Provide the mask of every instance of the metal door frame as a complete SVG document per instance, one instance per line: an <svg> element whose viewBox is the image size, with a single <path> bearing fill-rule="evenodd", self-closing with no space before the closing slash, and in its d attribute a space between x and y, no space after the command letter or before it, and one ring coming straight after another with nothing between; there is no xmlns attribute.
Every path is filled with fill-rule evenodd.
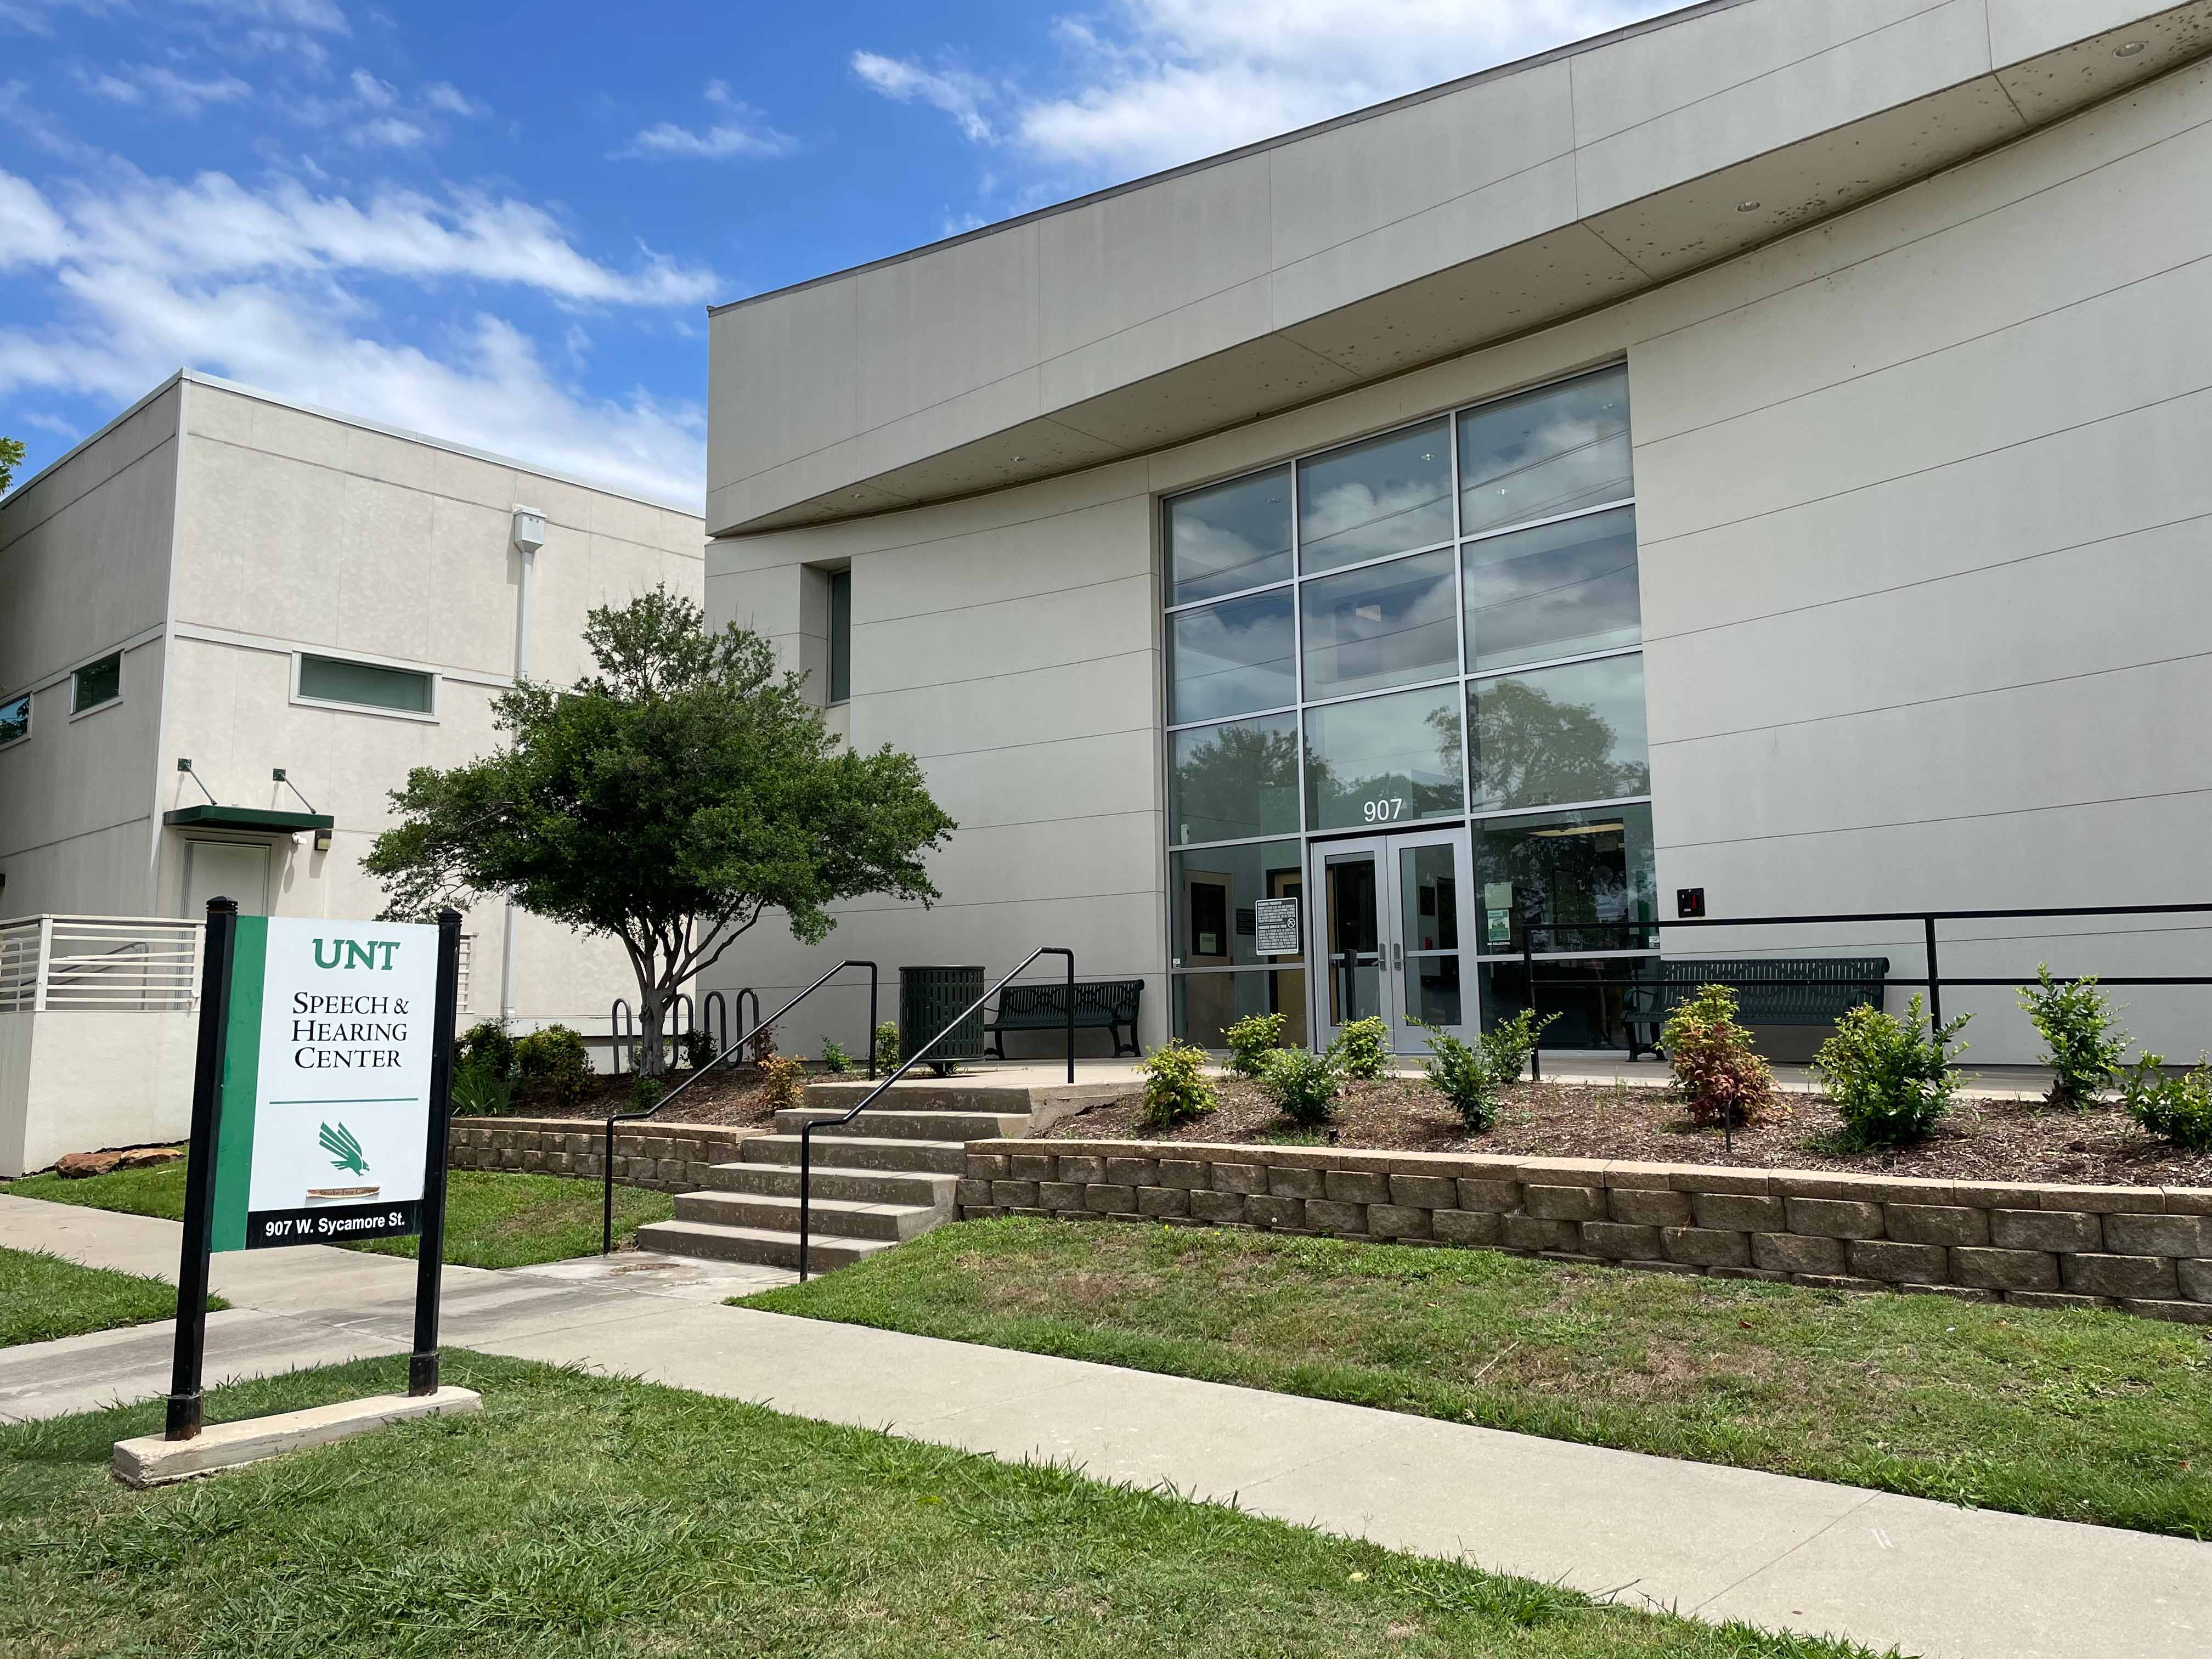
<svg viewBox="0 0 2212 1659"><path fill-rule="evenodd" d="M1328 860L1364 854L1375 863L1378 955L1379 1012L1391 1029L1394 1047L1399 1054L1425 1054L1427 1041L1406 1023L1402 981L1405 952L1400 853L1413 847L1443 844L1455 848L1455 883L1459 944L1452 952L1462 959L1462 1020L1447 1030L1470 1038L1480 1027L1480 1017L1473 904L1471 838L1464 824L1367 836L1308 840L1305 879L1306 911L1310 920L1308 969L1308 1025L1316 1048L1325 1047L1338 1029L1327 1020L1332 963L1328 925Z"/></svg>

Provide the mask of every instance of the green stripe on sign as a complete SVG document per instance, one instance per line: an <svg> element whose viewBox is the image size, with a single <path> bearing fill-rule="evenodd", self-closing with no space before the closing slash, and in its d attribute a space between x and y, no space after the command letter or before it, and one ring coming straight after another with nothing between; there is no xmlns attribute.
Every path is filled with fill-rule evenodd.
<svg viewBox="0 0 2212 1659"><path fill-rule="evenodd" d="M216 1252L245 1249L254 1135L262 1013L267 948L267 920L263 916L240 916L236 921L224 1071L221 1085L211 1247Z"/></svg>

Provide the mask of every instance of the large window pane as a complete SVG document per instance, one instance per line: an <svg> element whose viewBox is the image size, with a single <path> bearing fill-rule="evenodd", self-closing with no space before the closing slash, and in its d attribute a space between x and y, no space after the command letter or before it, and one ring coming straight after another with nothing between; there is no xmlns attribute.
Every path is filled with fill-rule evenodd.
<svg viewBox="0 0 2212 1659"><path fill-rule="evenodd" d="M298 695L303 698L427 714L433 708L432 678L428 673L305 654L300 659Z"/></svg>
<svg viewBox="0 0 2212 1659"><path fill-rule="evenodd" d="M1438 421L1346 447L1300 465L1298 485L1301 570L1308 574L1430 545L1452 538L1448 429Z"/></svg>
<svg viewBox="0 0 2212 1659"><path fill-rule="evenodd" d="M1624 957L1592 961L1538 961L1534 1006L1540 1015L1555 1016L1541 1034L1539 1045L1545 1049L1626 1049L1632 1012L1643 1006L1632 981L1650 971L1651 957ZM1516 960L1482 963L1479 971L1482 1018L1486 1029L1510 1019L1531 1006L1525 966Z"/></svg>
<svg viewBox="0 0 2212 1659"><path fill-rule="evenodd" d="M1247 721L1195 728L1171 734L1170 832L1176 843L1220 841L1298 832L1297 718L1284 714Z"/></svg>
<svg viewBox="0 0 2212 1659"><path fill-rule="evenodd" d="M1656 915L1650 808L1637 805L1480 821L1474 827L1478 935L1485 953L1518 953L1528 936L1537 951L1648 949L1656 945L1651 929L1580 925L1650 921Z"/></svg>
<svg viewBox="0 0 2212 1659"><path fill-rule="evenodd" d="M120 697L120 653L113 653L76 670L73 676L72 712L82 712Z"/></svg>
<svg viewBox="0 0 2212 1659"><path fill-rule="evenodd" d="M1285 589L1172 615L1169 619L1170 721L1178 724L1286 705L1297 701L1291 594Z"/></svg>
<svg viewBox="0 0 2212 1659"><path fill-rule="evenodd" d="M1304 978L1302 970L1172 975L1173 1028L1176 1037L1212 1049L1226 1048L1225 1028L1248 1015L1280 1012L1286 1016L1280 1040L1282 1046L1304 1046L1306 1041Z"/></svg>
<svg viewBox="0 0 2212 1659"><path fill-rule="evenodd" d="M1642 655L1638 653L1475 681L1468 689L1473 809L1479 811L1643 795L1650 792Z"/></svg>
<svg viewBox="0 0 2212 1659"><path fill-rule="evenodd" d="M1452 553L1438 550L1304 584L1301 589L1306 696L1314 699L1445 678L1458 672L1458 646Z"/></svg>
<svg viewBox="0 0 2212 1659"><path fill-rule="evenodd" d="M31 729L32 703L31 694L26 693L5 703L0 703L0 745L17 741L28 736Z"/></svg>
<svg viewBox="0 0 2212 1659"><path fill-rule="evenodd" d="M1579 654L1640 642L1640 608L1634 508L1623 508L1468 544L1463 549L1468 640L1472 667L1478 670Z"/></svg>
<svg viewBox="0 0 2212 1659"><path fill-rule="evenodd" d="M1260 937L1263 902L1273 911L1269 921L1280 921L1285 902L1297 917L1296 932L1303 936L1303 871L1301 842L1290 840L1170 854L1170 890L1173 931L1170 965L1179 968L1261 965L1299 961L1304 947L1262 953L1261 944L1287 942Z"/></svg>
<svg viewBox="0 0 2212 1659"><path fill-rule="evenodd" d="M1173 500L1167 504L1168 605L1187 603L1286 579L1291 574L1291 476L1287 466L1217 485Z"/></svg>
<svg viewBox="0 0 2212 1659"><path fill-rule="evenodd" d="M1627 373L1625 366L1468 410L1461 416L1460 452L1462 532L1512 525L1632 495Z"/></svg>
<svg viewBox="0 0 2212 1659"><path fill-rule="evenodd" d="M1462 738L1457 690L1455 687L1393 695L1310 709L1306 716L1306 774L1310 828L1327 830L1452 816L1463 811Z"/></svg>

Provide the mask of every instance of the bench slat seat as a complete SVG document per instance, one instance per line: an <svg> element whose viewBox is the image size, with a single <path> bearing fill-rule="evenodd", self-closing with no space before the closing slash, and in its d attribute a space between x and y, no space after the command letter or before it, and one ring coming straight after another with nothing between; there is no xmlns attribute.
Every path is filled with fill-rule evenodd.
<svg viewBox="0 0 2212 1659"><path fill-rule="evenodd" d="M1835 1023L1851 1007L1867 1003L1880 1007L1890 963L1887 957L1763 957L1733 959L1673 958L1646 964L1632 983L1627 1018L1632 1061L1645 1051L1658 1054L1659 1031L1668 1017L1708 984L1726 984L1738 994L1740 1021L1747 1025L1825 1025Z"/></svg>
<svg viewBox="0 0 2212 1659"><path fill-rule="evenodd" d="M989 1040L987 1054L1003 1060L1002 1032L1028 1030L1065 1030L1067 1024L1067 988L1065 983L1007 986L1000 994L997 1009L988 1013L983 1029ZM1078 1029L1106 1029L1113 1034L1116 1058L1124 1054L1123 1029L1127 1031L1126 1052L1133 1055L1141 1053L1136 1037L1143 980L1076 981L1074 1024Z"/></svg>

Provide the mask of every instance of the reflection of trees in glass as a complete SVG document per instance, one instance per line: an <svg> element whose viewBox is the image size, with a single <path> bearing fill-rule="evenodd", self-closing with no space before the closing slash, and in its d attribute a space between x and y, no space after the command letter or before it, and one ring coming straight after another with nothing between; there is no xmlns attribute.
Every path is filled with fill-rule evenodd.
<svg viewBox="0 0 2212 1659"><path fill-rule="evenodd" d="M1620 736L1593 705L1560 702L1524 680L1508 678L1481 683L1469 697L1475 760L1474 790L1479 806L1515 806L1618 798L1650 793L1650 769L1646 759L1615 760Z"/></svg>
<svg viewBox="0 0 2212 1659"><path fill-rule="evenodd" d="M1338 705L1308 712L1306 769L1312 829L1330 829L1461 813L1464 809L1457 714L1453 701L1435 704L1418 718L1397 696ZM1393 802L1389 816L1370 817L1364 810L1367 802ZM1434 694L1401 694L1425 697Z"/></svg>
<svg viewBox="0 0 2212 1659"><path fill-rule="evenodd" d="M1189 734L1180 740L1175 774L1178 840L1223 839L1297 828L1297 743L1294 724L1286 720L1212 727L1194 747Z"/></svg>
<svg viewBox="0 0 2212 1659"><path fill-rule="evenodd" d="M1553 818L1526 826L1501 823L1482 826L1477 847L1478 881L1486 890L1492 884L1511 883L1515 950L1531 923L1564 924L1650 920L1653 913L1654 880L1648 831L1639 823L1632 847L1626 818L1582 819L1577 814L1563 822ZM1538 932L1533 943L1539 951L1635 948L1650 945L1648 935L1621 930L1581 930L1565 927Z"/></svg>

